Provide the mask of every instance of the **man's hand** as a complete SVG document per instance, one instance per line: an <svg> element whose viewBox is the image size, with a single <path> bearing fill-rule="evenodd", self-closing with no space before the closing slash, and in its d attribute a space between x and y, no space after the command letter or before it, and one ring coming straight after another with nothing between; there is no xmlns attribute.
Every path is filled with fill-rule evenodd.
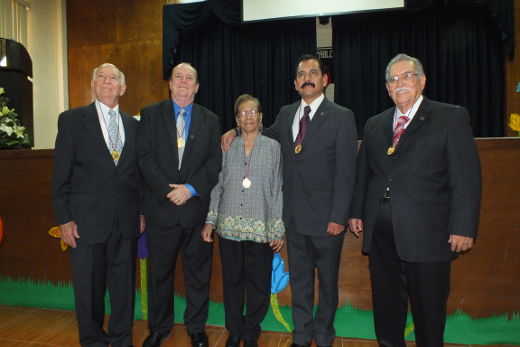
<svg viewBox="0 0 520 347"><path fill-rule="evenodd" d="M283 248L284 244L284 239L282 238L283 239L274 240L269 243L270 246L275 253L278 253Z"/></svg>
<svg viewBox="0 0 520 347"><path fill-rule="evenodd" d="M363 221L360 219L352 218L348 220L348 223L350 231L357 237L359 237L359 235L362 231L363 233Z"/></svg>
<svg viewBox="0 0 520 347"><path fill-rule="evenodd" d="M206 223L203 228L201 232L201 236L204 242L208 242L209 243L213 242L212 234L214 227L214 225L212 224Z"/></svg>
<svg viewBox="0 0 520 347"><path fill-rule="evenodd" d="M144 215L140 215L140 233L142 234L145 230L146 224L145 220L145 216Z"/></svg>
<svg viewBox="0 0 520 347"><path fill-rule="evenodd" d="M338 235L345 230L345 226L343 225L331 222L329 222L328 225L327 229L327 233L330 235Z"/></svg>
<svg viewBox="0 0 520 347"><path fill-rule="evenodd" d="M178 206L182 205L188 201L192 196L192 195L190 191L186 185L182 184L181 185L177 184L169 184L169 187L173 189L172 190L171 192L167 194L167 198L174 204Z"/></svg>
<svg viewBox="0 0 520 347"><path fill-rule="evenodd" d="M231 143L233 142L236 136L236 133L234 129L232 129L228 131L221 136L221 148L223 152L227 152L230 148Z"/></svg>
<svg viewBox="0 0 520 347"><path fill-rule="evenodd" d="M74 221L70 221L66 223L61 225L60 226L60 231L61 239L62 239L64 243L73 248L77 247L75 239L80 238L77 227L76 223Z"/></svg>
<svg viewBox="0 0 520 347"><path fill-rule="evenodd" d="M474 242L473 238L469 237L462 236L456 235L450 235L449 240L448 242L451 243L451 250L452 252L456 252L458 253L466 251L472 248Z"/></svg>

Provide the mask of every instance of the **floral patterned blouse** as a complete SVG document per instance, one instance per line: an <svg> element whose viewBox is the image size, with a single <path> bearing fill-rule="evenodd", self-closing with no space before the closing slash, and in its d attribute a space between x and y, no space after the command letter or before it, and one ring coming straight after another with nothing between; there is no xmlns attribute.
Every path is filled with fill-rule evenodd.
<svg viewBox="0 0 520 347"><path fill-rule="evenodd" d="M211 200L206 223L213 224L219 236L228 239L238 241L252 241L260 243L266 243L283 238L285 230L282 220L282 185L281 152L279 143L259 134L256 139L250 156L245 156L244 143L241 137L236 138L228 152L223 152L223 161L218 183L211 192ZM244 179L246 175L250 182L249 188L244 187Z"/></svg>

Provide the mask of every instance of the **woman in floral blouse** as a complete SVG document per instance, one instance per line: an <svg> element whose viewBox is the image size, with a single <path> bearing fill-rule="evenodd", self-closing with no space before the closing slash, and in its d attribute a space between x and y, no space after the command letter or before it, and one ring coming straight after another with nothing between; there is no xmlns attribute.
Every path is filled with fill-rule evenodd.
<svg viewBox="0 0 520 347"><path fill-rule="evenodd" d="M223 153L223 162L218 183L212 191L209 211L202 235L205 242L212 242L212 229L218 233L223 275L223 285L226 326L230 334L225 346L239 346L241 339L245 342L244 346L250 347L257 346L257 341L260 335L260 325L266 314L269 306L273 252L279 252L283 246L284 230L282 219L282 181L280 144L276 141L261 135L262 113L259 100L245 93L237 98L234 108L237 125L241 135L233 142L229 151ZM246 314L243 314L244 301L246 305Z"/></svg>

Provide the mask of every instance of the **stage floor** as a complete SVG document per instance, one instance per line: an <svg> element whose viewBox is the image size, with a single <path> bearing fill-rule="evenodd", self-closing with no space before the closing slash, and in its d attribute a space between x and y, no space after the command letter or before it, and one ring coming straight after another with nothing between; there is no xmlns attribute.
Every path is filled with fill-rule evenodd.
<svg viewBox="0 0 520 347"><path fill-rule="evenodd" d="M24 307L0 306L0 347L22 347L79 346L77 339L77 327L74 312L70 311ZM263 332L259 341L259 347L289 347L291 343L291 336L287 333ZM183 325L176 325L170 337L163 343L162 347L177 347L190 346L190 340ZM214 326L208 326L206 330L212 347L219 347L224 346L227 335L225 328ZM364 340L348 338L337 338L333 347L375 347L379 345L374 340ZM146 321L139 320L134 323L133 336L134 347L140 347L148 333ZM472 346L470 345L447 345L445 346ZM407 346L416 346L413 342Z"/></svg>

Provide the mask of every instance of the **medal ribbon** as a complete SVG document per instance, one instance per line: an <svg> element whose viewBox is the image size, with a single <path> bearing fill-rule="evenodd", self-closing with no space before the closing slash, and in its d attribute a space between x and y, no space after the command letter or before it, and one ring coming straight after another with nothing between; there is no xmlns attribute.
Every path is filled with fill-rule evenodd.
<svg viewBox="0 0 520 347"><path fill-rule="evenodd" d="M249 178L249 172L251 160L255 144L254 143L247 161L246 160L247 156L246 155L246 146L244 141L244 179L247 178Z"/></svg>
<svg viewBox="0 0 520 347"><path fill-rule="evenodd" d="M96 103L98 107L102 117L104 123L107 130L108 138L108 145L110 152L115 164L117 165L123 146L122 140L120 136L119 125L119 118L116 113L114 109L109 109L108 115L110 116L108 125L106 122L105 116L102 111L100 105Z"/></svg>

